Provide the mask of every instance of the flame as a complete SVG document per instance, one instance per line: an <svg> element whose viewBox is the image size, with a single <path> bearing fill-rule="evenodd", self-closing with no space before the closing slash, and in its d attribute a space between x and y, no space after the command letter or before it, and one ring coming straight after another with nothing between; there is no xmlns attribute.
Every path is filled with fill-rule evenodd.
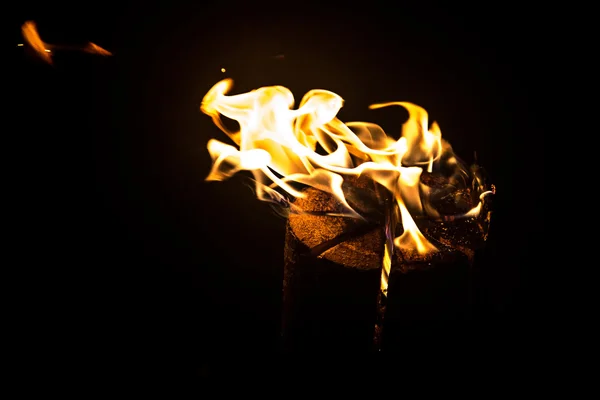
<svg viewBox="0 0 600 400"><path fill-rule="evenodd" d="M51 46L43 42L39 36L35 22L31 21L28 21L23 24L21 29L23 37L25 40L31 47L42 59L48 63L52 64L52 60L50 55L51 49L47 48Z"/></svg>
<svg viewBox="0 0 600 400"><path fill-rule="evenodd" d="M81 49L84 51L88 53L100 55L105 56L111 56L112 54L111 52L91 42L89 42Z"/></svg>
<svg viewBox="0 0 600 400"><path fill-rule="evenodd" d="M371 109L393 106L402 106L409 112L409 120L403 125L401 138L396 140L386 134L380 126L366 122L343 122L336 117L344 102L340 96L330 91L318 89L309 91L301 101L298 108L294 109L294 98L290 90L282 86L262 87L247 93L228 95L233 83L232 79L224 79L213 86L205 96L200 107L231 140L236 147L212 138L207 145L213 164L206 181L222 181L243 170L249 171L254 175L257 198L293 206L286 195L302 198L304 194L297 184L312 186L332 194L340 203L342 210L338 215L360 219L366 218L350 206L342 189L343 177L367 175L390 191L399 210L403 232L394 239L394 245L401 249L415 251L422 255L436 252L437 248L421 233L413 216L443 217L427 199L432 190L421 183L421 174L443 168L452 172L450 180L459 181L465 173L461 165L454 156L450 145L442 139L440 127L434 122L429 128L428 113L422 108L409 102L395 102L370 105ZM457 218L479 215L485 192L479 204ZM224 125L221 115L238 122L240 130L232 130ZM318 146L325 150L325 155L317 151Z"/></svg>
<svg viewBox="0 0 600 400"><path fill-rule="evenodd" d="M40 38L35 21L26 21L21 28L22 34L25 41L36 53L44 61L52 65L51 53L56 49L67 50L78 50L93 54L105 56L111 56L112 53L94 43L90 42L83 46L78 46L56 45L46 43ZM18 44L19 48L23 46L23 44Z"/></svg>

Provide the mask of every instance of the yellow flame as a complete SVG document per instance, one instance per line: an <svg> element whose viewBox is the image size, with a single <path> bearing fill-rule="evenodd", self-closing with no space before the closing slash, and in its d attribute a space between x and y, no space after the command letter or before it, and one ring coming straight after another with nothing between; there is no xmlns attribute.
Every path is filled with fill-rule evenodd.
<svg viewBox="0 0 600 400"><path fill-rule="evenodd" d="M424 109L412 103L400 102L375 104L369 107L375 109L390 106L401 106L407 109L410 119L403 125L401 139L395 140L389 136L376 124L365 122L344 123L336 117L344 102L340 95L326 90L312 90L305 95L295 110L293 93L283 86L264 87L242 94L228 95L233 83L232 79L223 79L207 92L200 107L233 142L237 147L212 139L208 143L208 150L214 163L206 180L219 181L224 180L241 170L251 171L256 181L256 193L260 200L284 201L285 197L275 189L281 190L294 197L303 197L304 193L295 187L294 183L308 185L330 193L337 198L343 209L340 215L355 218L364 218L349 205L342 190L343 176L366 174L389 190L393 195L400 211L403 233L394 240L395 246L425 254L438 250L422 235L412 216L426 214L433 207L422 203L420 178L423 171L432 172L436 163L440 163L444 154L451 152L451 147L442 140L440 127L434 122L429 128L428 114ZM240 130L230 130L222 121L221 116L237 121ZM480 204L463 216L477 215L481 208ZM453 157L446 157L446 163L457 162ZM325 155L318 151L318 147L325 149Z"/></svg>

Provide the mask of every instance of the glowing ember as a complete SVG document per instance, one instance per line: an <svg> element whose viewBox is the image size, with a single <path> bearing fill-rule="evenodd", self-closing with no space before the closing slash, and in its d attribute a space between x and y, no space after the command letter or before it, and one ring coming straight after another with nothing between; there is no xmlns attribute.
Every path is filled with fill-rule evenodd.
<svg viewBox="0 0 600 400"><path fill-rule="evenodd" d="M27 43L43 61L52 64L51 53L55 50L77 50L104 56L110 56L112 53L89 41L85 46L78 46L56 45L43 42L39 35L35 22L31 21L28 21L23 24L21 29L23 37ZM19 48L23 46L23 44L18 44Z"/></svg>
<svg viewBox="0 0 600 400"><path fill-rule="evenodd" d="M451 146L442 139L440 127L434 122L429 126L428 114L423 108L405 101L371 105L371 109L393 106L402 106L409 112L409 120L403 125L401 139L396 140L387 135L379 125L366 122L342 122L336 116L344 101L338 94L325 90L312 90L305 95L297 109L293 109L294 97L287 88L280 86L263 87L244 94L228 95L233 83L231 79L225 79L214 85L204 97L200 110L212 117L215 124L228 135L237 147L211 138L207 147L213 161L212 169L206 179L210 181L222 181L242 170L251 171L255 179L256 193L259 199L289 206L293 212L303 212L289 200L289 196L302 198L304 194L298 185L308 185L332 194L342 206L343 212L335 214L364 220L365 216L351 207L341 187L345 176L367 175L390 191L398 208L403 232L392 240L396 247L423 255L434 253L438 249L422 234L414 218L453 219L478 216L489 191L480 190L479 202L476 206L458 215L443 215L436 206L432 188L421 183L422 173L437 173L443 175L454 188L466 184L469 171L453 153ZM224 125L221 116L237 121L240 129L234 132ZM324 155L317 151L318 145L326 151Z"/></svg>

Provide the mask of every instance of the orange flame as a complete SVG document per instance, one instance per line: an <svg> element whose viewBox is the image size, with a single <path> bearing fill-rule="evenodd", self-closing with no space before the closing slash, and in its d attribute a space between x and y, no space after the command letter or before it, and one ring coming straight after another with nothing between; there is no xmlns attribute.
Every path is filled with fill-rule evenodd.
<svg viewBox="0 0 600 400"><path fill-rule="evenodd" d="M51 64L52 62L50 54L51 53L50 46L43 42L39 36L35 22L31 21L28 21L23 24L21 29L23 37L25 40L38 55L46 62Z"/></svg>
<svg viewBox="0 0 600 400"><path fill-rule="evenodd" d="M350 122L345 124L336 117L344 102L340 95L326 90L312 90L305 95L297 109L293 109L294 97L288 89L282 86L263 87L244 94L228 95L233 83L232 79L224 79L212 87L205 96L200 107L203 112L212 117L213 121L238 147L213 139L206 146L214 163L206 181L222 181L242 170L251 171L256 181L256 193L259 199L287 204L287 199L276 188L294 197L304 197L303 192L295 187L294 183L308 185L333 194L344 209L339 215L355 218L364 218L349 205L342 190L343 176L365 174L392 192L400 213L403 233L394 240L395 246L407 250L414 250L421 254L428 254L437 250L419 230L413 216L418 215L441 217L434 207L420 194L429 190L419 182L423 171L431 172L442 165L455 170L457 175L463 174L462 167L453 155L450 145L442 139L439 126L435 122L428 128L428 114L424 109L411 103L401 102L375 104L369 107L374 109L395 105L407 108L410 117L403 126L401 139L395 140L387 135L379 125L365 122ZM239 131L232 131L224 125L221 115L239 122ZM485 193L480 196L480 204L457 218L478 215ZM328 153L323 155L316 151L318 145Z"/></svg>
<svg viewBox="0 0 600 400"><path fill-rule="evenodd" d="M37 27L34 21L27 21L22 25L21 29L23 37L29 45L42 60L52 65L51 53L52 55L53 50L59 49L64 50L78 50L93 54L105 56L111 56L112 53L89 41L85 46L77 46L55 45L46 43L41 39L37 30Z"/></svg>
<svg viewBox="0 0 600 400"><path fill-rule="evenodd" d="M112 53L105 49L91 42L89 42L81 49L84 51L88 53L95 54L103 56L110 56L113 54Z"/></svg>

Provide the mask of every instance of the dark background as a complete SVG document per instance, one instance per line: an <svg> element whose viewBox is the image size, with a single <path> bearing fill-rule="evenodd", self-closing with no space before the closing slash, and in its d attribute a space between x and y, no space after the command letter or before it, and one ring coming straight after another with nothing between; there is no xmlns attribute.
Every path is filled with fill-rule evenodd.
<svg viewBox="0 0 600 400"><path fill-rule="evenodd" d="M346 100L339 117L344 121L365 120L379 123L395 136L406 116L401 109L368 111L369 103L406 100L424 106L459 156L471 163L474 150L498 189L487 256L479 267L472 338L482 349L529 343L541 326L534 278L541 262L544 206L539 195L543 186L543 144L536 67L544 48L543 31L529 15L515 12L513 4L441 7L434 4L382 6L372 1L356 7L293 3L286 5L189 5L176 2L159 8L125 0L117 5L31 4L14 16L14 43L22 43L20 25L34 19L44 42L74 44L91 41L115 53L108 58L75 52L55 52L53 66L44 64L19 46L11 50L17 74L6 78L17 93L9 108L14 124L5 131L8 197L13 203L6 213L12 232L9 244L19 255L13 263L15 303L28 311L17 314L23 337L42 351L59 352L65 346L80 348L84 358L108 357L125 369L142 365L187 376L205 376L212 371L214 356L251 352L254 357L277 353L285 221L256 199L242 176L220 183L204 183L211 164L205 143L211 138L227 139L198 108L203 96L211 86L224 77L233 77L235 94L274 83L289 87L298 101L310 88L332 89Z"/></svg>

